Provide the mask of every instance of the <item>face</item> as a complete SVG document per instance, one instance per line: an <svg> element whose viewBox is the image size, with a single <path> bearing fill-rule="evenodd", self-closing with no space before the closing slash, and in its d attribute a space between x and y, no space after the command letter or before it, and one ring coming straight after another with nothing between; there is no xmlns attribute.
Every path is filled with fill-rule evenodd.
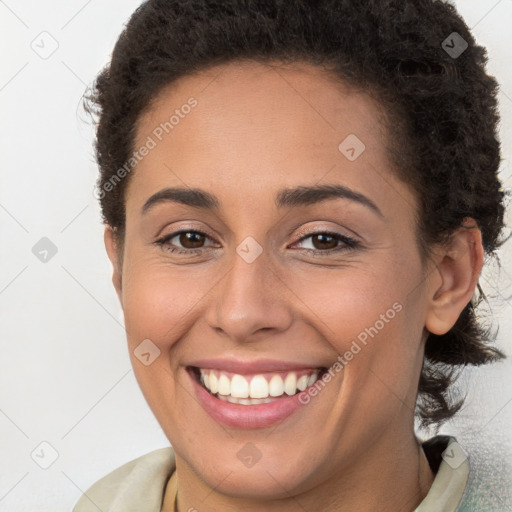
<svg viewBox="0 0 512 512"><path fill-rule="evenodd" d="M422 364L426 309L426 282L415 236L415 198L409 187L396 178L386 152L386 137L379 107L369 96L351 91L310 65L276 66L250 63L224 65L183 79L164 91L138 124L136 148L149 147L137 165L126 191L126 230L121 270L113 277L123 306L131 359L141 389L177 454L178 469L196 475L205 485L238 497L274 497L305 491L355 469L370 468L372 459L411 435L418 380Z"/></svg>

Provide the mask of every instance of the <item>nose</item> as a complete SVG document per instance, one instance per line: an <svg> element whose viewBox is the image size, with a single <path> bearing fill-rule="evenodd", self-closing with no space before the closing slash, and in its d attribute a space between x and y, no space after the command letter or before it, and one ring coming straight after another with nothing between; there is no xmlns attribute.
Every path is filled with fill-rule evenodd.
<svg viewBox="0 0 512 512"><path fill-rule="evenodd" d="M206 315L209 326L213 329L238 343L250 342L267 338L272 331L282 332L289 328L293 319L292 293L287 287L277 268L273 264L264 250L254 261L250 262L235 252L231 261L231 267L226 272L212 293Z"/></svg>

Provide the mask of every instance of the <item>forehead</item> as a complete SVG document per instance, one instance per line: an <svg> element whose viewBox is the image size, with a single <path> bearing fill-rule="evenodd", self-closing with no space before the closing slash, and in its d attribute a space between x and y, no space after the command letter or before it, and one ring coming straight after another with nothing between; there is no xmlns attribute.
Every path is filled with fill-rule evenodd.
<svg viewBox="0 0 512 512"><path fill-rule="evenodd" d="M293 130L281 135L299 136L307 133L313 142L316 134L330 130L341 136L344 129L351 129L362 137L383 138L385 133L384 112L379 103L366 94L355 90L322 68L301 62L282 64L275 62L263 63L252 61L236 61L182 77L160 92L153 101L150 110L139 120L137 133L139 138L185 104L192 96L198 103L198 108L194 108L193 122L195 129L222 127L225 134L228 120L232 131L245 133L252 128L270 130L275 126L281 127L286 123ZM215 138L215 131L208 135Z"/></svg>
<svg viewBox="0 0 512 512"><path fill-rule="evenodd" d="M156 145L137 165L129 187L141 194L155 193L157 187L175 184L214 189L232 199L240 196L240 192L273 190L287 186L325 181L343 183L375 195L383 185L389 187L390 182L400 198L408 194L403 184L394 178L388 156L384 114L380 105L367 94L355 91L320 68L306 63L287 65L246 61L217 66L193 75L183 77L162 91L154 101L150 110L141 117L137 127L136 148L141 147L151 137Z"/></svg>

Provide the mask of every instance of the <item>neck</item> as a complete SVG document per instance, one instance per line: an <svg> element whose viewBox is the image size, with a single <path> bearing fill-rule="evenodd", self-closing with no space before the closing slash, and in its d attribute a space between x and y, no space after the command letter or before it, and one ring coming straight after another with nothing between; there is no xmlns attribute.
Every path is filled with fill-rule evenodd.
<svg viewBox="0 0 512 512"><path fill-rule="evenodd" d="M286 498L258 500L230 496L209 487L185 461L176 455L178 487L178 512L183 512L196 509L202 512L226 512L244 510L251 512L294 512L298 509L311 510L322 510L326 512L346 512L357 510L368 512L412 512L423 500L431 487L434 477L422 448L412 432L407 439L401 438L392 442L381 439L359 458L356 464L348 470L340 468L333 477L307 491L294 493L289 491Z"/></svg>

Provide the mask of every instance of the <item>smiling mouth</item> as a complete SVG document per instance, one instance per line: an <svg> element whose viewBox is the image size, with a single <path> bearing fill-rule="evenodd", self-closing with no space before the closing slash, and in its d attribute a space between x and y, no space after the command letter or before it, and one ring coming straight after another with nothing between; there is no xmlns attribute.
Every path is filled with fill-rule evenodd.
<svg viewBox="0 0 512 512"><path fill-rule="evenodd" d="M243 375L216 369L208 369L191 366L188 369L200 385L211 395L217 399L235 404L248 405L256 405L269 403L293 396L314 385L328 369L324 367L294 371L262 373Z"/></svg>

